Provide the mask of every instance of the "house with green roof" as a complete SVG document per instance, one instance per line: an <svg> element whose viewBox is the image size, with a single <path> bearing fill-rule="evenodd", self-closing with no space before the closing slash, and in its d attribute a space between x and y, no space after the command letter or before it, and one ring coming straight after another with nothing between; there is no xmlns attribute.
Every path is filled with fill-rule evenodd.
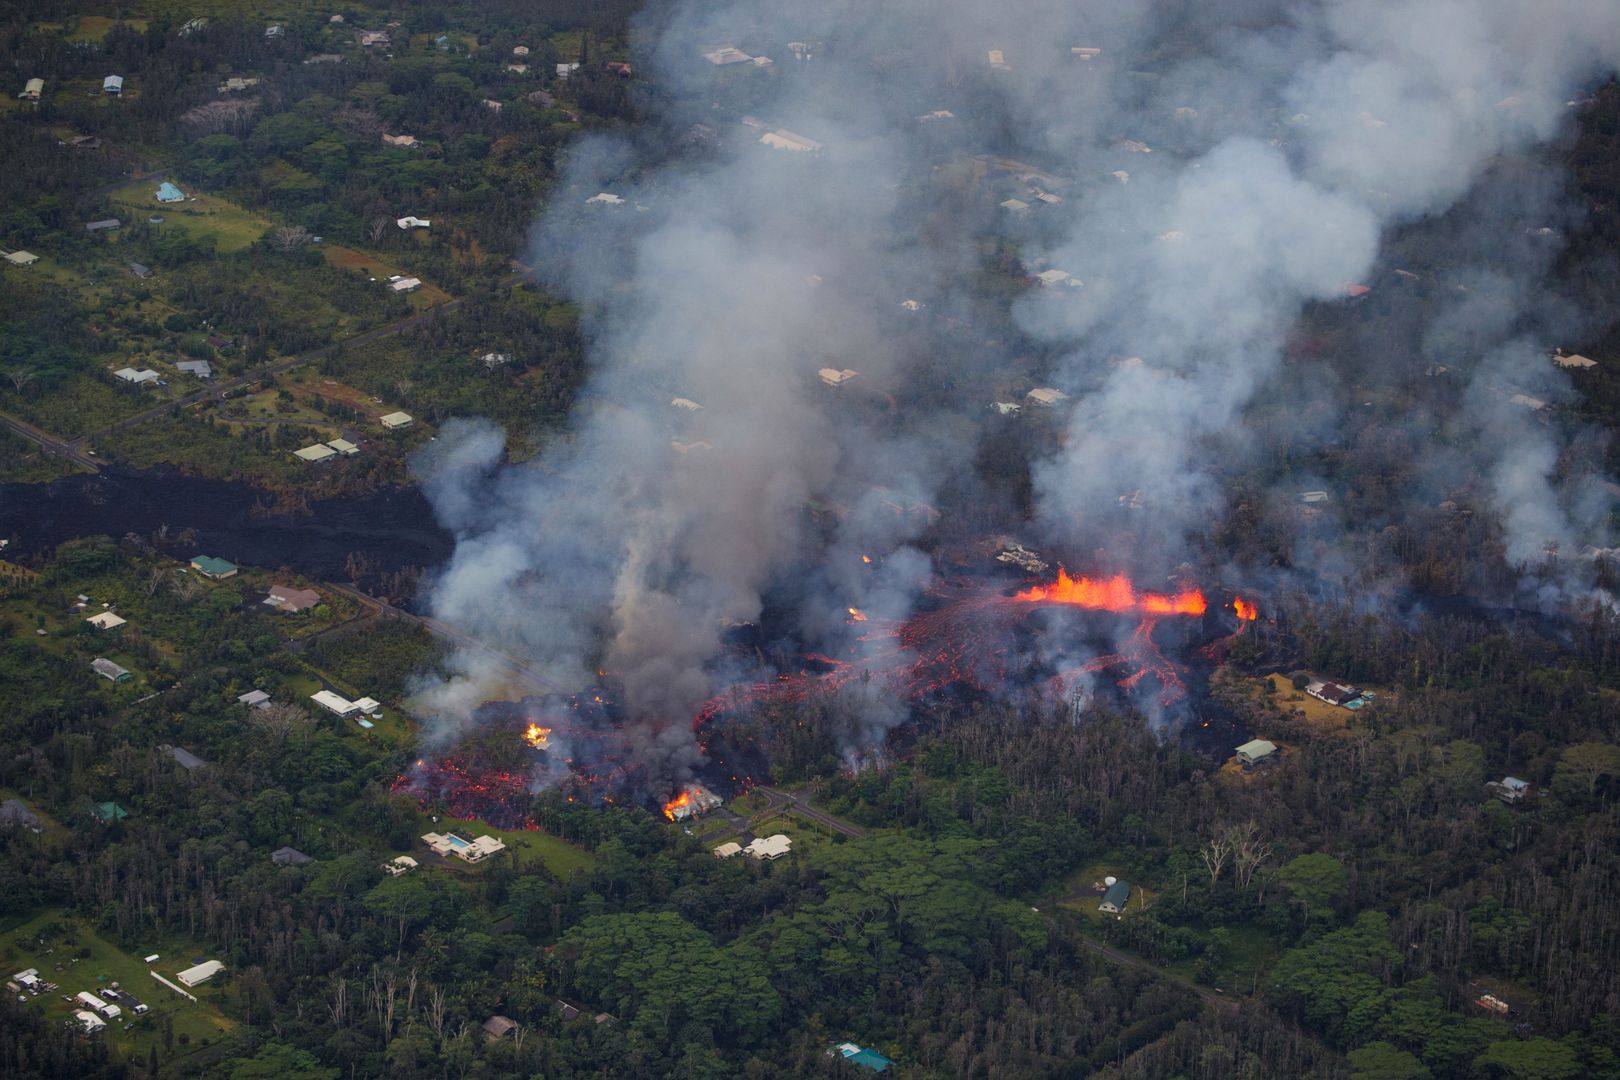
<svg viewBox="0 0 1620 1080"><path fill-rule="evenodd" d="M207 577L218 580L228 578L237 574L240 569L234 564L221 558L207 555L200 555L193 558L190 564L192 568Z"/></svg>
<svg viewBox="0 0 1620 1080"><path fill-rule="evenodd" d="M1129 883L1122 880L1118 880L1109 885L1099 904L1099 911L1106 913L1119 914L1123 911L1128 902L1132 889Z"/></svg>
<svg viewBox="0 0 1620 1080"><path fill-rule="evenodd" d="M894 1064L892 1060L875 1050L861 1047L857 1044L847 1042L833 1046L828 1052L829 1056L838 1056L850 1063L878 1073L886 1072Z"/></svg>
<svg viewBox="0 0 1620 1080"><path fill-rule="evenodd" d="M111 824L128 818L129 813L116 803L111 801L93 804L92 813L102 824Z"/></svg>

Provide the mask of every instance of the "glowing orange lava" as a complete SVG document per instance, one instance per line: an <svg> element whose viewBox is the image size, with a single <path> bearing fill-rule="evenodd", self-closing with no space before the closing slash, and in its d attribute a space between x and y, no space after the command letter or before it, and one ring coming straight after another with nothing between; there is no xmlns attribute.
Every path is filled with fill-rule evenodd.
<svg viewBox="0 0 1620 1080"><path fill-rule="evenodd" d="M542 727L532 722L527 725L522 737L530 746L536 749L542 749L546 748L552 729L547 727Z"/></svg>
<svg viewBox="0 0 1620 1080"><path fill-rule="evenodd" d="M1233 606L1239 618L1245 621L1255 621L1258 617L1258 609L1256 605L1239 597L1234 597Z"/></svg>
<svg viewBox="0 0 1620 1080"><path fill-rule="evenodd" d="M858 622L863 622L867 620L867 615L858 609L850 606L847 610L853 621Z"/></svg>
<svg viewBox="0 0 1620 1080"><path fill-rule="evenodd" d="M1198 616L1204 614L1208 603L1200 590L1190 589L1173 594L1138 593L1128 578L1121 574L1107 579L1071 578L1061 566L1058 580L1050 585L1038 586L1019 592L1014 598L1019 601L1067 604L1098 610Z"/></svg>
<svg viewBox="0 0 1620 1080"><path fill-rule="evenodd" d="M671 821L677 820L677 811L685 808L689 808L692 804L692 797L690 791L683 791L675 798L663 805L663 814Z"/></svg>
<svg viewBox="0 0 1620 1080"><path fill-rule="evenodd" d="M872 558L868 555L862 555L861 558L863 563L869 565L872 563Z"/></svg>

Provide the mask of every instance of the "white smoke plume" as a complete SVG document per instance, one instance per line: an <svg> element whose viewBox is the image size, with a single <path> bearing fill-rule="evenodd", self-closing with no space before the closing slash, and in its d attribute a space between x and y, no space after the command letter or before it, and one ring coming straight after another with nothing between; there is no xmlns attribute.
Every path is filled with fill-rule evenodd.
<svg viewBox="0 0 1620 1080"><path fill-rule="evenodd" d="M1261 451L1243 432L1244 412L1276 377L1290 331L1308 305L1345 302L1348 287L1375 275L1390 231L1440 215L1471 193L1494 163L1566 133L1573 99L1620 61L1620 5L1565 0L1536 6L1490 0L1185 3L852 4L820 0L700 4L681 0L648 9L641 34L659 91L643 132L581 139L537 231L532 257L549 286L583 304L594 372L569 427L533 463L503 464L499 432L476 422L448 426L420 466L426 488L459 546L428 592L434 614L523 658L563 686L583 686L603 669L622 685L633 736L653 775L677 781L699 761L688 721L721 678L724 627L759 617L766 590L791 588L811 642L847 634L847 605L903 615L927 581L914 552L896 557L894 574L861 576L857 556L891 557L925 528L906 507L969 475L989 403L1044 383L1069 393L1063 440L1034 469L1038 524L1050 542L1072 552L1107 543L1131 513L1135 559L1165 572L1199 548L1229 466ZM1458 367L1472 382L1458 425L1479 450L1451 457L1487 480L1514 560L1535 559L1549 541L1575 546L1593 530L1596 501L1552 486L1562 448L1557 430L1504 401L1514 392L1556 394L1557 377L1540 355L1571 322L1535 287L1545 259L1522 277L1502 276L1487 253L1477 267L1501 286L1425 318L1466 324L1472 351ZM1014 302L1017 331L991 332L985 275L1000 232L1029 269L1061 268L1083 284L1030 289ZM470 658L430 699L452 720L494 689L489 664ZM1040 213L1034 222L1006 226L996 206L1015 182ZM716 65L703 55L724 45L771 61ZM1558 187L1548 183L1526 211L1555 219ZM770 149L761 136L782 131L807 150ZM824 385L820 368L860 373L843 386ZM880 728L901 711L869 703Z"/></svg>

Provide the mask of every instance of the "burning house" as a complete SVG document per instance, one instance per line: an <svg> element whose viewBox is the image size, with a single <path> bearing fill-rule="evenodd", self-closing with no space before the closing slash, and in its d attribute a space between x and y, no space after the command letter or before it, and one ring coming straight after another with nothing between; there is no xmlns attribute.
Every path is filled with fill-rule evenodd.
<svg viewBox="0 0 1620 1080"><path fill-rule="evenodd" d="M723 805L722 799L701 785L694 785L685 789L664 805L663 812L668 819L675 822L683 822L709 813Z"/></svg>

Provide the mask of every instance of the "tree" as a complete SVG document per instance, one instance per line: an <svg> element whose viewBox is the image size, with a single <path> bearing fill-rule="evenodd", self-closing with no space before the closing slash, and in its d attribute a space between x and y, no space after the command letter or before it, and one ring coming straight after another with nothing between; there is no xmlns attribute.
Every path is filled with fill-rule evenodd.
<svg viewBox="0 0 1620 1080"><path fill-rule="evenodd" d="M1231 841L1227 833L1223 832L1210 836L1199 849L1199 855L1210 875L1210 885L1213 889L1232 851Z"/></svg>
<svg viewBox="0 0 1620 1080"><path fill-rule="evenodd" d="M1257 824L1252 820L1232 827L1226 833L1232 848L1236 881L1239 889L1246 889L1259 866L1270 856L1272 849L1270 842L1259 838Z"/></svg>
<svg viewBox="0 0 1620 1080"><path fill-rule="evenodd" d="M301 225L279 227L272 232L273 245L282 253L289 253L308 243L311 237L308 229Z"/></svg>
<svg viewBox="0 0 1620 1080"><path fill-rule="evenodd" d="M1272 991L1284 1007L1302 1013L1306 1021L1336 1036L1340 1033L1373 1032L1386 1006L1385 975L1400 958L1389 937L1389 918L1381 912L1363 912L1351 926L1318 937L1287 952L1272 971Z"/></svg>
<svg viewBox="0 0 1620 1080"><path fill-rule="evenodd" d="M1348 891L1347 878L1343 864L1335 858L1324 853L1312 853L1296 857L1277 872L1278 879L1298 901L1308 917L1322 919L1331 918L1336 904L1344 898Z"/></svg>
<svg viewBox="0 0 1620 1080"><path fill-rule="evenodd" d="M770 983L769 972L756 951L743 944L724 949L715 946L709 935L672 912L594 915L566 931L558 949L572 960L573 980L582 994L607 1003L638 1028L661 1040L669 1040L689 1022L748 1039L761 1036L780 1011L781 1003Z"/></svg>
<svg viewBox="0 0 1620 1080"><path fill-rule="evenodd" d="M1414 1055L1387 1042L1376 1041L1350 1052L1348 1058L1353 1069L1352 1080L1431 1080L1432 1074Z"/></svg>
<svg viewBox="0 0 1620 1080"><path fill-rule="evenodd" d="M363 899L364 906L374 914L393 920L397 926L397 938L396 951L402 951L407 930L411 924L426 918L432 909L431 898L419 874L409 874L399 877L391 877L372 888Z"/></svg>
<svg viewBox="0 0 1620 1080"><path fill-rule="evenodd" d="M1542 1036L1523 1040L1508 1040L1492 1043L1475 1061L1476 1071L1482 1076L1504 1080L1572 1080L1583 1072L1580 1060L1574 1049L1566 1043Z"/></svg>
<svg viewBox="0 0 1620 1080"><path fill-rule="evenodd" d="M1561 755L1554 771L1553 786L1561 795L1577 794L1586 798L1594 797L1601 781L1606 778L1613 779L1620 776L1620 746L1597 742L1585 742L1568 747Z"/></svg>
<svg viewBox="0 0 1620 1080"><path fill-rule="evenodd" d="M267 1042L250 1058L236 1060L227 1075L232 1080L338 1080L340 1069L322 1067L313 1055L282 1043Z"/></svg>

